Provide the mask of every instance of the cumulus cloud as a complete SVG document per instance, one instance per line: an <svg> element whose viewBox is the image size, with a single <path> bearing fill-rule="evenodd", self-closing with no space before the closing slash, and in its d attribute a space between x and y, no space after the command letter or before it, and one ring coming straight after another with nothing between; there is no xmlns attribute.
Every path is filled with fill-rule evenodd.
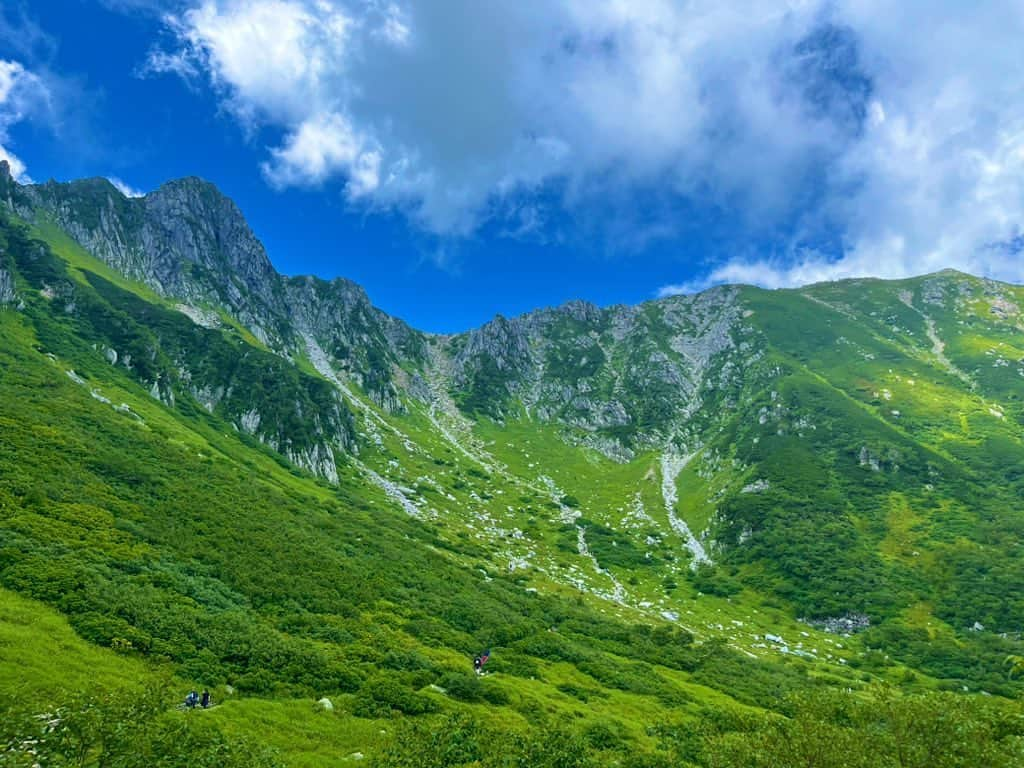
<svg viewBox="0 0 1024 768"><path fill-rule="evenodd" d="M1018 4L988 4L984 10L955 3L902 3L899 9L869 1L842 4L873 73L873 91L862 136L845 148L832 167L833 186L821 204L843 228L843 249L837 256L794 251L772 259L741 259L714 266L703 279L661 289L662 294L736 281L779 287L848 277L871 276L898 278L952 267L1013 282L1024 282L1024 263L1016 246L1024 229L1024 63L1005 46L1024 33L1024 9ZM913 28L913 36L900 32Z"/></svg>
<svg viewBox="0 0 1024 768"><path fill-rule="evenodd" d="M164 19L181 46L171 51L156 49L149 54L149 68L158 72L171 72L188 76L205 71L237 117L253 128L265 122L294 128L312 116L345 100L344 62L347 58L349 15L327 1L285 0L220 1L208 0L180 15L169 15Z"/></svg>
<svg viewBox="0 0 1024 768"><path fill-rule="evenodd" d="M544 3L461 0L415 3L380 0L193 0L188 10L165 17L175 45L152 53L149 68L207 80L251 136L269 126L281 138L268 146L262 172L277 187L340 183L353 203L403 210L418 226L441 235L470 235L487 221L506 219L505 231L521 231L516 212L530 211L530 231L543 230L553 195L562 214L582 219L597 209L609 223L638 221L637 243L679 235L682 216L712 216L732 229L732 241L774 254L733 260L711 252L702 278L664 291L735 279L775 286L856 274L899 276L951 265L1008 279L1024 279L1018 260L998 245L1020 237L1024 192L1024 67L1016 52L1024 29L1024 7L1014 0L994 0L980 8L952 0L909 0L896 6L876 0L631 0L554 0ZM639 199L664 214L639 215L628 208Z"/></svg>
<svg viewBox="0 0 1024 768"><path fill-rule="evenodd" d="M379 185L380 153L370 147L371 141L357 134L345 116L333 114L315 115L301 123L285 140L283 146L271 150L272 160L263 164L264 174L273 185L279 187L320 183L338 172L344 172L348 178L347 187L352 198L373 193Z"/></svg>
<svg viewBox="0 0 1024 768"><path fill-rule="evenodd" d="M13 178L23 183L30 183L31 179L28 175L24 162L5 146L10 142L9 129L15 124L25 119L48 100L49 94L43 82L38 76L27 70L20 62L0 59L0 159L8 162Z"/></svg>

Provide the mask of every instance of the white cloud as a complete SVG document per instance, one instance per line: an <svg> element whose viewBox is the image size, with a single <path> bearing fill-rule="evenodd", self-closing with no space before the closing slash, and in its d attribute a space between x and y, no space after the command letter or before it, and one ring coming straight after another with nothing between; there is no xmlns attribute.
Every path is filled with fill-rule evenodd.
<svg viewBox="0 0 1024 768"><path fill-rule="evenodd" d="M14 179L20 183L25 184L33 183L32 179L27 173L26 165L19 158L0 144L0 161L7 161L11 174Z"/></svg>
<svg viewBox="0 0 1024 768"><path fill-rule="evenodd" d="M143 77L150 74L174 74L189 82L198 77L200 73L193 56L187 51L170 52L154 49L149 52L145 63L139 70L138 74Z"/></svg>
<svg viewBox="0 0 1024 768"><path fill-rule="evenodd" d="M374 33L395 45L408 45L411 33L407 15L403 9L391 2L384 8L381 15L380 23L374 27Z"/></svg>
<svg viewBox="0 0 1024 768"><path fill-rule="evenodd" d="M1006 247L1024 234L1024 70L1011 42L1024 34L1024 7L1014 3L989 3L983 10L954 2L887 4L867 0L839 4L847 20L857 32L866 58L872 65L875 89L863 135L844 149L833 167L833 186L821 205L843 228L845 249L839 258L796 250L776 259L740 258L712 267L702 279L660 289L661 295L726 282L748 282L770 287L788 287L826 280L866 276L899 278L951 268L1013 282L1024 282L1024 262L1018 248Z"/></svg>
<svg viewBox="0 0 1024 768"><path fill-rule="evenodd" d="M9 149L5 146L9 141L9 130L11 126L25 119L49 100L49 93L41 79L33 73L25 69L20 62L0 59L0 159L8 162L13 177L21 183L31 183L25 164Z"/></svg>
<svg viewBox="0 0 1024 768"><path fill-rule="evenodd" d="M662 286L657 292L658 297L696 293L716 285L731 284L757 285L769 289L785 288L832 280L856 277L873 276L887 278L904 277L908 275L898 269L892 270L883 264L876 265L875 269L866 271L855 264L844 261L830 261L817 254L790 259L760 259L728 261L696 279L682 283Z"/></svg>
<svg viewBox="0 0 1024 768"><path fill-rule="evenodd" d="M851 274L903 275L951 265L1010 279L1024 278L1017 260L991 245L1020 236L1024 197L1024 73L1017 50L1024 35L1024 7L1015 0L993 0L981 6L953 0L909 0L896 6L876 0L630 0L553 0L545 3L463 0L403 4L384 0L195 0L190 10L167 19L179 45L153 54L151 68L205 75L249 132L270 125L285 137L268 151L263 172L274 186L319 185L338 178L351 198L377 208L399 208L430 232L467 235L489 219L532 210L531 231L545 226L524 198L557 188L562 209L583 217L595 201L639 199L636 192L684 201L636 235L639 242L678 233L677 211L696 208L731 222L737 241L772 244L776 257L710 263L701 284L734 279L777 285ZM824 229L842 244L842 255L806 255Z"/></svg>
<svg viewBox="0 0 1024 768"><path fill-rule="evenodd" d="M20 78L25 74L23 66L19 62L0 60L0 105L6 105L10 99Z"/></svg>
<svg viewBox="0 0 1024 768"><path fill-rule="evenodd" d="M136 188L131 186L119 178L117 177L112 176L107 177L113 186L125 196L131 198L135 198L144 197L146 193Z"/></svg>
<svg viewBox="0 0 1024 768"><path fill-rule="evenodd" d="M263 164L264 174L273 185L279 187L306 184L317 184L340 172L347 176L349 196L356 197L372 194L379 185L380 155L367 139L358 135L344 115L332 114L316 115L305 121L285 139L282 147L271 150L272 160Z"/></svg>
<svg viewBox="0 0 1024 768"><path fill-rule="evenodd" d="M205 70L238 117L253 126L265 121L294 128L336 100L345 85L342 77L351 20L345 12L324 0L253 0L249 2L206 0L179 16L166 16L167 23L182 45L173 52L154 50L149 57L150 69L188 75Z"/></svg>

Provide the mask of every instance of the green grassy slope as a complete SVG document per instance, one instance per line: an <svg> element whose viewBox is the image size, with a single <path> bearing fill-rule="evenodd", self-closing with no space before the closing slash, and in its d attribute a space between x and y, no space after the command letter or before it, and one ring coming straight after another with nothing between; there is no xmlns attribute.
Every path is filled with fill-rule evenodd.
<svg viewBox="0 0 1024 768"><path fill-rule="evenodd" d="M0 428L5 436L0 451L0 584L60 610L80 638L119 651L124 671L65 681L70 688L91 688L153 664L197 685L230 686L243 698L220 711L226 733L257 735L282 748L293 741L288 729L265 734L245 722L284 722L311 708L312 698L327 694L340 704L334 721L296 719L290 729L330 730L331 751L375 745L364 740L379 718L469 708L506 731L528 733L541 722L581 719L617 733L609 749L653 748L645 725L665 714L764 701L771 691L797 689L808 682L806 670L763 662L742 663L736 652L720 645L695 646L687 632L638 622L638 613L606 619L590 599L569 600L527 590L475 548L395 509L350 466L336 489L305 475L222 421L178 397L173 408L147 391L145 371L113 367L89 342L93 326L80 324L77 311L125 313L125 323L162 316L136 296L87 275L58 314L34 270L47 253L8 225L4 252L13 256L23 308L0 311ZM495 648L494 675L481 681L468 673L468 659L485 644ZM7 659L21 659L31 653L28 632L14 633ZM43 679L35 692L18 697L43 708L50 683ZM322 758L305 756L294 743L295 764L314 764ZM21 667L5 663L4 676L19 677ZM51 258L46 279L60 272Z"/></svg>
<svg viewBox="0 0 1024 768"><path fill-rule="evenodd" d="M150 739L190 726L165 710L189 686L210 686L228 701L203 716L196 739L251 757L254 742L275 748L287 765L343 765L357 751L388 765L431 764L423 755L440 749L436 764L541 764L538 751L564 763L733 765L720 755L787 741L784 722L815 722L851 731L893 726L827 714L855 704L779 703L787 695L865 687L882 679L923 697L921 707L951 708L927 692L939 687L1017 695L1004 660L1020 650L1021 515L1021 406L1009 370L1019 322L987 285L958 277L973 320L918 303L901 285L822 287L799 293L743 291L742 301L765 352L758 364L767 377L728 395L736 404L676 471L653 448L622 464L573 441L573 431L530 419L521 404L505 403L501 422L483 416L471 422L411 399L402 412L384 413L356 388L342 399L329 380L270 354L231 327L204 330L132 282L105 273L54 232L0 222L0 259L15 279L21 307L0 308L0 633L0 692L29 716L45 711L53 697L155 681L162 687L143 719ZM307 447L326 440L337 446L337 486L317 479L274 450ZM802 621L868 613L871 630L841 638ZM1012 711L998 702L961 713L972 729ZM275 432L247 434L238 421L254 401ZM680 520L701 537L714 563L697 566ZM469 658L486 645L494 651L489 677L469 673ZM208 409L195 393L220 387L224 396ZM47 655L66 661L66 676L44 667ZM335 702L334 713L314 711L321 695ZM950 337L940 357L929 334ZM789 721L761 714L766 707L793 716Z"/></svg>
<svg viewBox="0 0 1024 768"><path fill-rule="evenodd" d="M997 353L1000 338L1019 338L1021 318L1005 296L1019 297L1021 291L954 274L903 282L861 281L779 292L743 289L743 314L756 336L759 375L729 396L734 402L671 484L677 497L665 504L663 455L651 449L623 464L577 444L574 429L539 422L506 405L502 421L479 417L458 440L447 439L415 413L387 420L396 431L362 459L400 484L438 525L510 567L532 586L569 585L609 600L606 611L622 613L621 604L678 619L699 636L724 637L735 647L759 656L798 651L835 663L901 676L896 659L952 689L980 689L1012 695L1019 688L1006 677L1005 656L1019 652L1024 610L1016 584L1024 579L1019 551L1024 514L1021 504L1022 435L1017 383L1022 375ZM977 364L961 358L953 341L938 355L933 336L963 321L987 362L984 382ZM873 627L861 636L840 641L797 622L839 618L862 613ZM702 538L716 566L693 569L685 539L669 517L669 508ZM921 295L934 296L937 286L964 299L941 306L925 303ZM401 448L403 439L428 449L420 455ZM786 642L764 642L769 632Z"/></svg>

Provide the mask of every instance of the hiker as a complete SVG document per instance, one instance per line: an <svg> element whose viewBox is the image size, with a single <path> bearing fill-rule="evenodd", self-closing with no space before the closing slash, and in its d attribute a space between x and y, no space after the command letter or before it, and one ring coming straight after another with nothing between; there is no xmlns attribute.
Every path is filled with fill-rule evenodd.
<svg viewBox="0 0 1024 768"><path fill-rule="evenodd" d="M487 649L474 657L474 669L477 675L484 675L483 667L488 662L490 654L490 649Z"/></svg>
<svg viewBox="0 0 1024 768"><path fill-rule="evenodd" d="M196 707L199 701L199 695L195 690L191 690L188 694L185 700L185 704L187 708L191 709Z"/></svg>
<svg viewBox="0 0 1024 768"><path fill-rule="evenodd" d="M211 702L211 698L210 694L208 690L204 689L201 699L201 705L203 709L209 708Z"/></svg>

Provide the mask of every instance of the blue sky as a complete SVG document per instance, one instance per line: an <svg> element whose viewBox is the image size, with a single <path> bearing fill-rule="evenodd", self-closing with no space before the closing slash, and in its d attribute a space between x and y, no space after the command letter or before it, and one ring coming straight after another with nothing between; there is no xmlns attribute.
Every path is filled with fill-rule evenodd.
<svg viewBox="0 0 1024 768"><path fill-rule="evenodd" d="M899 277L951 267L1021 283L1024 188L1024 8L1014 0L977 3L783 0L631 0L429 0L4 0L0 25L0 152L26 182L103 175L141 193L184 174L209 178L238 203L281 272L347 276L365 286L375 304L428 331L462 330L491 318L580 297L600 304L629 303L735 280L776 287L856 275Z"/></svg>

